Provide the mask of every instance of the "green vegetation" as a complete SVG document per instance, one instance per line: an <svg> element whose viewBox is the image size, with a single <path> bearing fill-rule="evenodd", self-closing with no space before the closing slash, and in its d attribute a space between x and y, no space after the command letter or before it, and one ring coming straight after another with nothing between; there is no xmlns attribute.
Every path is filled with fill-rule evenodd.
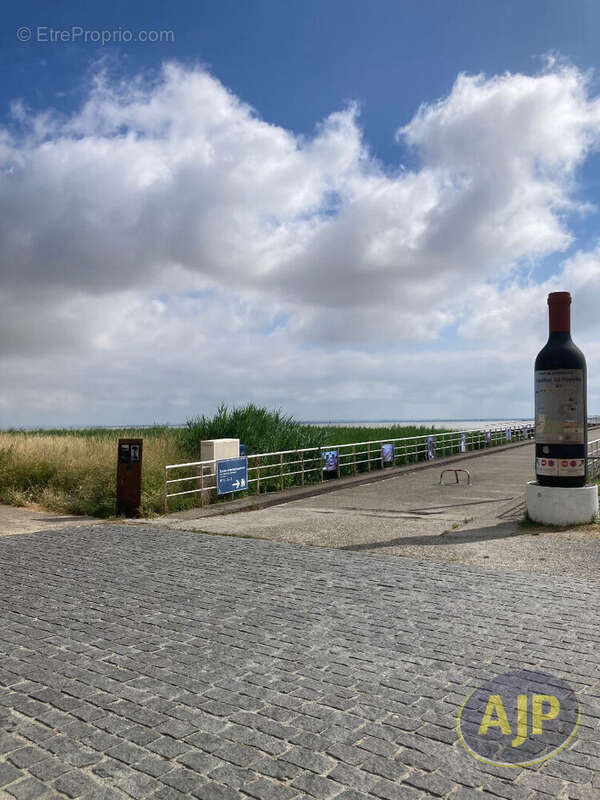
<svg viewBox="0 0 600 800"><path fill-rule="evenodd" d="M200 416L190 420L180 430L159 425L147 428L105 429L8 430L0 433L0 503L41 508L69 513L108 517L114 515L115 497L117 438L122 437L140 437L144 439L142 498L142 515L147 516L163 512L163 470L166 465L200 460L200 441L215 438L239 438L246 446L248 455L285 450L292 452L282 457L262 457L260 493L294 485L336 478L338 473L323 474L319 449L299 454L298 449L339 447L339 475L348 475L382 468L380 445L352 445L358 442L375 442L436 434L436 458L458 452L458 443L443 445L442 429L394 425L383 428L344 426L316 426L299 423L285 414L249 404L241 408L231 409L222 404L213 417ZM426 459L426 437L395 448L394 465L414 463ZM185 508L199 503L199 493L170 500L169 510ZM484 446L483 437L473 436L467 438L468 450ZM198 474L193 467L170 477ZM256 494L256 483L251 483L250 494ZM256 477L256 471L250 470L249 478ZM296 473L281 477L280 472ZM256 460L250 459L250 468Z"/></svg>
<svg viewBox="0 0 600 800"><path fill-rule="evenodd" d="M181 452L171 429L158 427L153 429L25 431L0 432L0 503L21 506L39 507L56 511L104 517L114 516L116 473L117 441L118 437L144 437L143 465L142 514L147 515L161 509L164 465L178 460Z"/></svg>
<svg viewBox="0 0 600 800"><path fill-rule="evenodd" d="M186 426L177 433L182 450L188 457L199 458L201 440L223 438L237 438L246 445L248 455L252 454L312 447L318 447L323 441L322 429L298 423L292 418L277 410L271 411L253 404L230 410L222 403L213 418L202 416L188 420Z"/></svg>

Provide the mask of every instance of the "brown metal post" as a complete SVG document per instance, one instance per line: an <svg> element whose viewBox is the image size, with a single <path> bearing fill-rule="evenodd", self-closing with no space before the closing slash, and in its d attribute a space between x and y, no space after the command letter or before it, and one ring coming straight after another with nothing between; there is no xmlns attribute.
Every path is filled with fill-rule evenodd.
<svg viewBox="0 0 600 800"><path fill-rule="evenodd" d="M143 439L119 438L118 443L116 502L116 514L131 517L139 516L140 512L141 498L142 458Z"/></svg>

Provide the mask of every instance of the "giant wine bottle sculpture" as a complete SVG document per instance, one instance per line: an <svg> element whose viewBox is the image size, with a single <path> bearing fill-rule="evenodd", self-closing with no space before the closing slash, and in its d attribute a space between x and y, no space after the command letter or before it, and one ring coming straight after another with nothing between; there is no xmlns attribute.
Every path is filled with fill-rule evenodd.
<svg viewBox="0 0 600 800"><path fill-rule="evenodd" d="M537 356L535 363L535 435L536 475L539 485L569 487L584 486L586 481L587 426L586 389L586 362L583 354L570 338L570 313L571 297L569 292L553 292L548 295L549 315L549 340Z"/></svg>

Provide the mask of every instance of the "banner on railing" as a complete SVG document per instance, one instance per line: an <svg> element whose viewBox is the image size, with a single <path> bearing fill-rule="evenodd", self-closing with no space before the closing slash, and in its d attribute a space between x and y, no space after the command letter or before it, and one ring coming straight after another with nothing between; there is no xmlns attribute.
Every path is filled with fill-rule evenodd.
<svg viewBox="0 0 600 800"><path fill-rule="evenodd" d="M330 472L338 470L338 450L330 450L322 452L322 457L324 462L323 471Z"/></svg>
<svg viewBox="0 0 600 800"><path fill-rule="evenodd" d="M394 447L393 443L382 444L382 462L384 466L387 464L394 464Z"/></svg>
<svg viewBox="0 0 600 800"><path fill-rule="evenodd" d="M427 440L427 456L428 460L433 460L435 457L435 444L433 436L429 436Z"/></svg>
<svg viewBox="0 0 600 800"><path fill-rule="evenodd" d="M460 441L460 451L463 453L467 452L466 451L466 433L462 431Z"/></svg>
<svg viewBox="0 0 600 800"><path fill-rule="evenodd" d="M512 436L512 432L511 428L507 428L506 431L506 440L509 441L511 440Z"/></svg>
<svg viewBox="0 0 600 800"><path fill-rule="evenodd" d="M485 433L485 440L487 445L490 445L491 443L491 432L490 430L486 430Z"/></svg>

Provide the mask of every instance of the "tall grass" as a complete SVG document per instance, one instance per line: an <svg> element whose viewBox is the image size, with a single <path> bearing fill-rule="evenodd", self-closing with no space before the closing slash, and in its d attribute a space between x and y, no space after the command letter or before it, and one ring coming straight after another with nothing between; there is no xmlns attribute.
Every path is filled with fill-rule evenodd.
<svg viewBox="0 0 600 800"><path fill-rule="evenodd" d="M321 446L324 433L322 429L296 422L291 416L287 416L278 410L269 410L250 403L243 407L230 410L226 405L221 404L213 418L202 416L188 420L185 427L178 432L183 451L191 457L200 457L200 444L202 440L221 438L237 438L246 445L248 454L313 447Z"/></svg>
<svg viewBox="0 0 600 800"><path fill-rule="evenodd" d="M203 439L224 438L239 438L246 446L248 454L329 446L336 444L414 436L441 431L433 428L394 425L386 428L321 426L302 424L281 412L249 404L233 410L222 404L213 417L201 416L188 420L184 428L176 429L160 426L150 428L113 430L103 429L10 430L0 433L0 503L43 508L67 513L109 517L115 513L117 443L118 437L139 437L144 439L141 514L147 516L162 512L164 465L200 460L200 444ZM198 502L198 495L191 495L173 506L182 508ZM278 484L263 483L262 490L278 489ZM311 480L320 474L320 467ZM286 479L286 486L294 481Z"/></svg>
<svg viewBox="0 0 600 800"><path fill-rule="evenodd" d="M164 465L177 460L181 452L176 439L169 428L147 435L147 430L107 431L0 432L0 503L23 506L40 506L49 510L102 517L112 516L115 512L116 486L117 441L119 436L143 436L142 514L148 515L161 509L163 472Z"/></svg>

